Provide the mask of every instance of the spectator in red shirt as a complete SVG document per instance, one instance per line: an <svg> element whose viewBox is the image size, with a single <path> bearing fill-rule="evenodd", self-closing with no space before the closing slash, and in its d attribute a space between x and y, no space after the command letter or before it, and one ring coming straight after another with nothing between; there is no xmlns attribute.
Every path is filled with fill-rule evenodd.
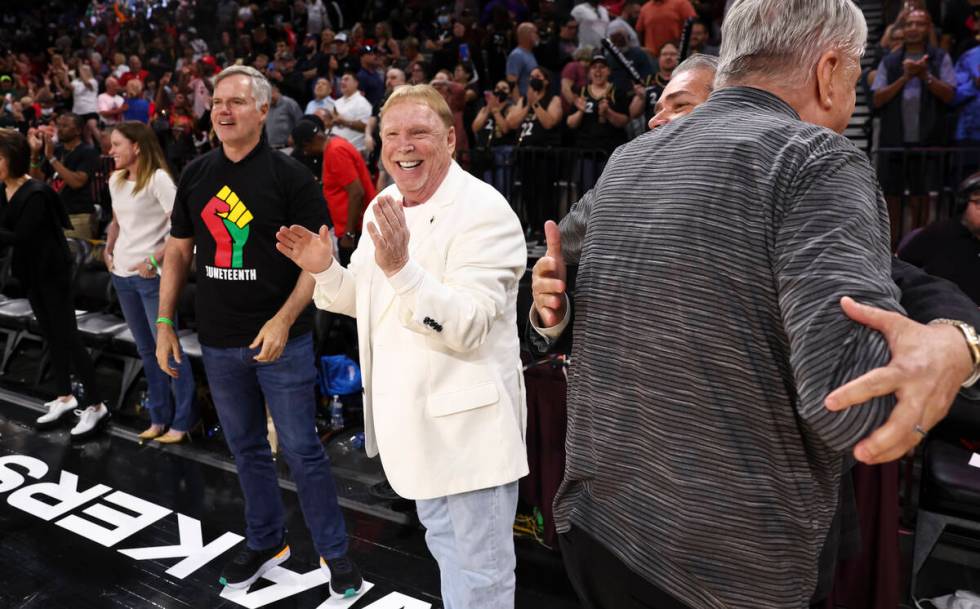
<svg viewBox="0 0 980 609"><path fill-rule="evenodd" d="M307 155L322 154L322 187L338 242L338 257L344 266L348 265L360 235L363 212L377 194L364 160L356 148L345 139L331 134L333 116L327 113L320 113L326 130L321 129L314 121L301 120L292 132L293 145Z"/></svg>
<svg viewBox="0 0 980 609"><path fill-rule="evenodd" d="M129 59L129 71L124 73L119 79L120 85L125 88L127 83L131 80L136 79L145 84L146 80L149 76L149 72L142 68L141 59L136 55L132 55Z"/></svg>
<svg viewBox="0 0 980 609"><path fill-rule="evenodd" d="M669 41L680 39L683 30L684 22L689 18L698 16L689 0L648 0L641 10L635 28L637 33L641 38L644 46L653 56L659 56L661 47Z"/></svg>

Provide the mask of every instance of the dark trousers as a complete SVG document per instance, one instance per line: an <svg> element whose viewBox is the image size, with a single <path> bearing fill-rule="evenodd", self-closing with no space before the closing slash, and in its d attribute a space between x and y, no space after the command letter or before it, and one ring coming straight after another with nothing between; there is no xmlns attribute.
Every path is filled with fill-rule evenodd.
<svg viewBox="0 0 980 609"><path fill-rule="evenodd" d="M286 514L268 439L266 407L273 419L278 435L280 448L297 488L301 509L319 555L330 560L347 553L347 538L344 518L339 506L329 461L317 434L315 424L315 391L316 373L311 334L305 334L289 340L278 361L261 363L254 360L260 348L216 348L202 345L203 360L209 385L225 438L234 458L245 500L246 535L248 546L256 551L271 548L281 540L285 530Z"/></svg>
<svg viewBox="0 0 980 609"><path fill-rule="evenodd" d="M584 609L689 609L688 607L628 568L624 563L582 529L573 527L570 531L559 535L559 540L567 575Z"/></svg>
<svg viewBox="0 0 980 609"><path fill-rule="evenodd" d="M36 317L42 333L47 342L58 395L67 395L72 393L70 378L70 371L73 366L84 387L84 395L77 396L80 409L102 401L97 385L95 368L90 355L83 343L78 329L70 291L70 278L66 274L59 277L48 277L41 281L35 282L28 291L28 299Z"/></svg>

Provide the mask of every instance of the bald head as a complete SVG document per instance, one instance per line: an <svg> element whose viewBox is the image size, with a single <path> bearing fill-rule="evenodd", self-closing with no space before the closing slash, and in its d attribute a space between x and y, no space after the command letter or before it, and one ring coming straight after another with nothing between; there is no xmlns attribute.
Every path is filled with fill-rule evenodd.
<svg viewBox="0 0 980 609"><path fill-rule="evenodd" d="M524 22L519 25L517 31L518 46L529 50L535 46L538 40L538 31L536 26L530 22Z"/></svg>

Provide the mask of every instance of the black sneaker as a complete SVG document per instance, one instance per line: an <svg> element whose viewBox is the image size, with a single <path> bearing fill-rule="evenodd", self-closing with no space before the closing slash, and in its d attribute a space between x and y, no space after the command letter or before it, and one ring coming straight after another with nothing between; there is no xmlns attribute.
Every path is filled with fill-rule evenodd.
<svg viewBox="0 0 980 609"><path fill-rule="evenodd" d="M357 595L361 591L363 580L358 568L349 557L345 555L334 559L320 559L320 568L328 576L331 596L338 598L351 598Z"/></svg>
<svg viewBox="0 0 980 609"><path fill-rule="evenodd" d="M290 549L284 538L281 542L271 548L259 551L253 550L246 545L235 557L224 566L219 580L220 584L232 589L246 589L264 574L274 567L286 561L290 556Z"/></svg>

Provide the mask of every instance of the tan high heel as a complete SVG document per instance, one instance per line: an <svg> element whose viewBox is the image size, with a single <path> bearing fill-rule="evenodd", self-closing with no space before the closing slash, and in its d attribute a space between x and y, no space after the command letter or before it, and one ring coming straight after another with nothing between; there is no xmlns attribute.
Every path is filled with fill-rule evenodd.
<svg viewBox="0 0 980 609"><path fill-rule="evenodd" d="M190 437L188 432L175 431L171 429L167 433L155 438L155 441L164 444L178 444L190 441Z"/></svg>
<svg viewBox="0 0 980 609"><path fill-rule="evenodd" d="M138 437L141 443L150 440L154 439L164 434L166 428L163 426L159 426L151 425L151 426L139 434Z"/></svg>

